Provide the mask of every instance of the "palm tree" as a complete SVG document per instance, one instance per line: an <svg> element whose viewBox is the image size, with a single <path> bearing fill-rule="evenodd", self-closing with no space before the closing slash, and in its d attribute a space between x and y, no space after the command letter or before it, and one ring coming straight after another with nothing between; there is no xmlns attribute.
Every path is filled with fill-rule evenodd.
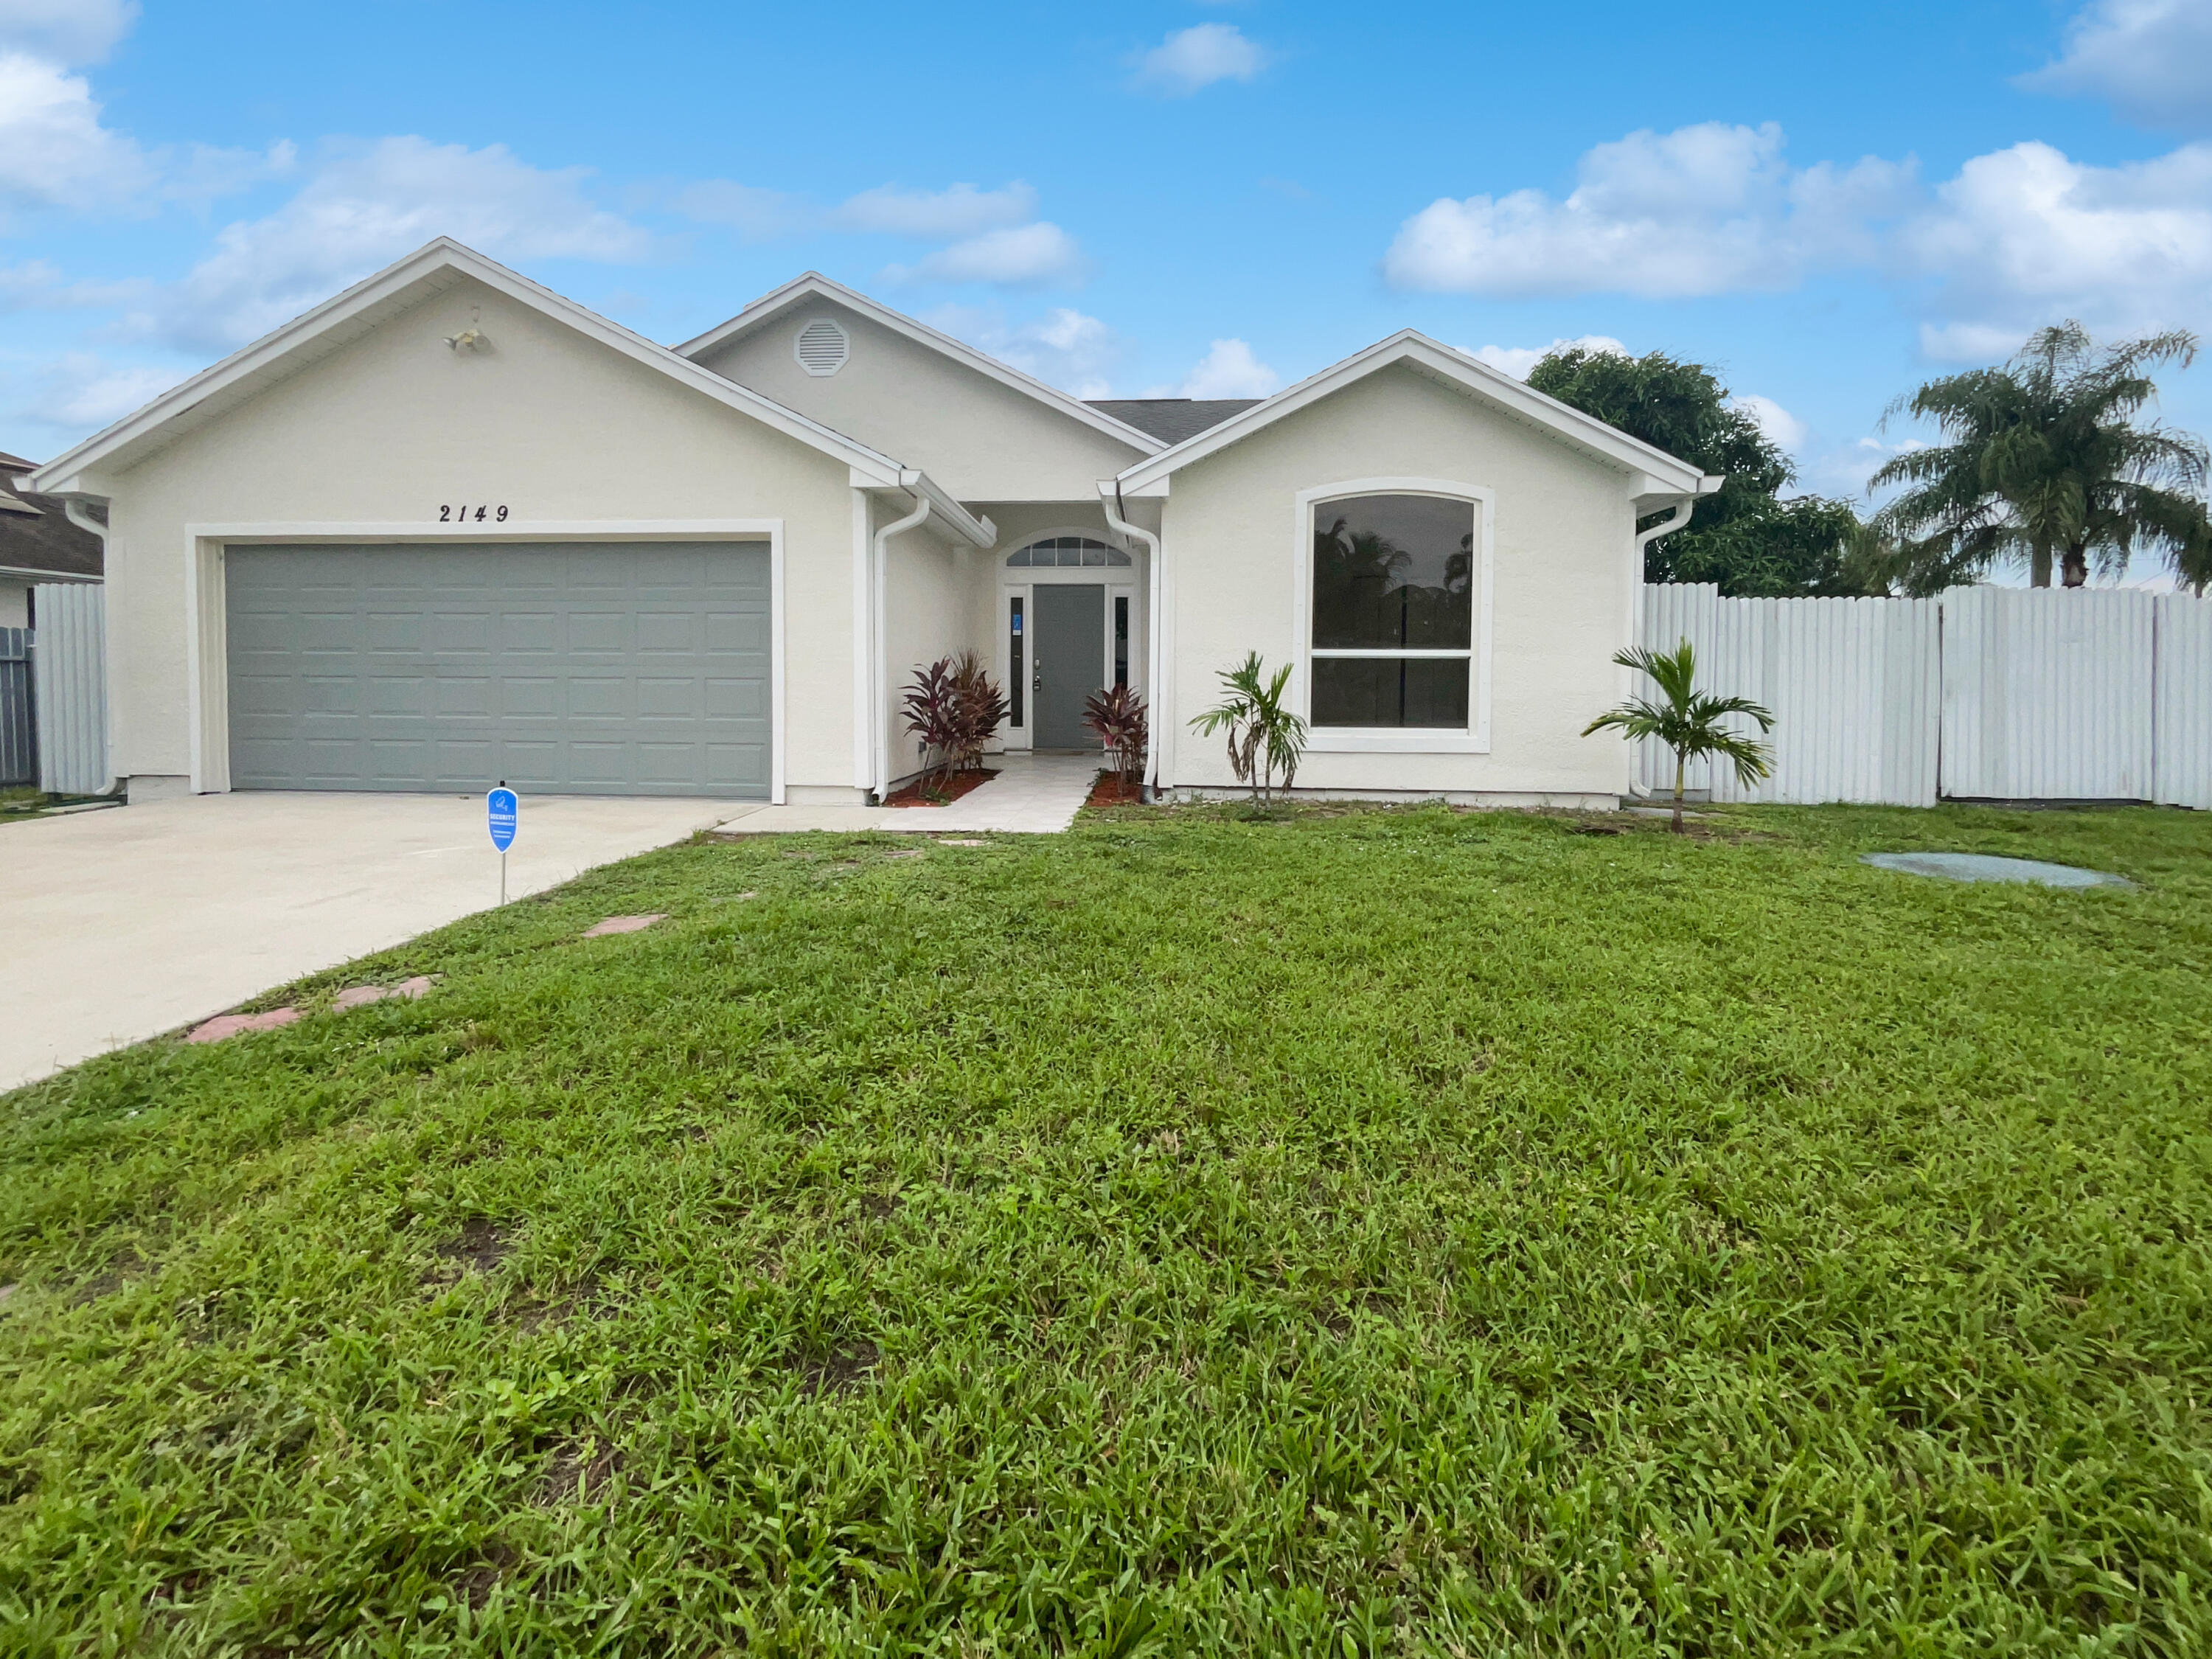
<svg viewBox="0 0 2212 1659"><path fill-rule="evenodd" d="M1902 413L1934 421L1948 441L1897 455L1874 475L1869 487L1910 486L1875 515L1875 528L1889 543L1881 573L1915 593L1929 593L1980 576L2000 562L2025 562L2034 586L2049 587L2055 562L2068 588L2084 585L2093 560L2101 572L2118 574L2138 546L2161 554L2179 579L2201 592L2212 576L2212 532L2203 497L2209 453L2202 438L2132 419L2157 393L2148 369L2167 362L2186 368L2197 353L2196 336L2177 329L2096 351L2081 325L2071 321L2039 330L2008 364L1938 379L1891 406L1885 421Z"/></svg>
<svg viewBox="0 0 2212 1659"><path fill-rule="evenodd" d="M1585 737L1612 727L1631 741L1656 737L1674 752L1676 762L1671 828L1674 834L1683 834L1684 778L1687 759L1717 755L1731 762L1739 781L1747 787L1770 774L1771 745L1729 730L1720 723L1726 715L1741 714L1756 721L1762 732L1772 730L1775 718L1763 707L1743 697L1715 697L1696 693L1693 647L1686 638L1671 654L1641 647L1620 651L1613 659L1616 664L1647 674L1657 685L1665 701L1632 700L1599 716L1583 731Z"/></svg>
<svg viewBox="0 0 2212 1659"><path fill-rule="evenodd" d="M1267 679L1261 657L1254 651L1236 669L1222 672L1218 677L1229 695L1217 706L1193 718L1190 724L1206 736L1226 728L1228 757L1234 776L1251 787L1255 805L1271 805L1275 772L1281 770L1283 788L1289 789L1304 752L1308 731L1305 721L1285 707L1283 696L1292 670L1287 664Z"/></svg>

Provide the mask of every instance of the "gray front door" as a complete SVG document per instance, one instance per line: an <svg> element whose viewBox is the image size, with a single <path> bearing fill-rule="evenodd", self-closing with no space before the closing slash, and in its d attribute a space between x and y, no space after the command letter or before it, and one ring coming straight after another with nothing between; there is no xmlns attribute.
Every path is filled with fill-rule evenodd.
<svg viewBox="0 0 2212 1659"><path fill-rule="evenodd" d="M1099 740L1082 725L1085 702L1104 686L1104 587L1101 585L1038 584L1033 590L1036 615L1032 651L1032 687L1035 703L1033 745L1043 749L1096 749Z"/></svg>
<svg viewBox="0 0 2212 1659"><path fill-rule="evenodd" d="M765 543L627 543L231 547L225 551L231 773L234 788L474 793L501 780L526 793L767 797L770 781L770 574Z"/></svg>

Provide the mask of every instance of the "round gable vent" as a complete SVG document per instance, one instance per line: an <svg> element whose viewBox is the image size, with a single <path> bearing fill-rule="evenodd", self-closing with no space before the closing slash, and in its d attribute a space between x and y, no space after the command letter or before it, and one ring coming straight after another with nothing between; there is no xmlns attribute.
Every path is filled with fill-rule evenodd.
<svg viewBox="0 0 2212 1659"><path fill-rule="evenodd" d="M800 366L811 375L823 377L834 374L847 361L849 355L849 341L844 330L835 321L826 318L818 318L804 325L795 340L795 356Z"/></svg>

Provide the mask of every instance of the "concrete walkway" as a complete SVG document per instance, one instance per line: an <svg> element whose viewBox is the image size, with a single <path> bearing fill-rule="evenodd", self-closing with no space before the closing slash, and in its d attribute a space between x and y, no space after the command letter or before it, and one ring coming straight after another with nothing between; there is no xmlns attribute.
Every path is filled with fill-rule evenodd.
<svg viewBox="0 0 2212 1659"><path fill-rule="evenodd" d="M738 807L722 827L726 833L783 833L804 831L939 833L1059 833L1069 828L1085 799L1103 762L1096 754L1039 755L1012 753L989 757L985 764L999 775L947 806L895 808L775 806Z"/></svg>
<svg viewBox="0 0 2212 1659"><path fill-rule="evenodd" d="M0 1091L33 1080L108 1048L139 1041L220 1012L281 983L385 948L496 903L499 874L481 797L242 793L131 806L0 827ZM510 898L551 888L586 869L685 839L743 809L728 801L568 798L526 799L508 870Z"/></svg>

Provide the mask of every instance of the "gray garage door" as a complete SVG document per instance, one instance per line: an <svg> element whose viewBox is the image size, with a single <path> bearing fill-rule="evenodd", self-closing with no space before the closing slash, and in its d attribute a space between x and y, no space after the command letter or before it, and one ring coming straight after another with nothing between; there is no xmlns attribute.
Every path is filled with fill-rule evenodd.
<svg viewBox="0 0 2212 1659"><path fill-rule="evenodd" d="M225 554L232 784L236 788L472 793L502 780L525 792L766 798L769 785L769 560L765 543L230 547Z"/></svg>

